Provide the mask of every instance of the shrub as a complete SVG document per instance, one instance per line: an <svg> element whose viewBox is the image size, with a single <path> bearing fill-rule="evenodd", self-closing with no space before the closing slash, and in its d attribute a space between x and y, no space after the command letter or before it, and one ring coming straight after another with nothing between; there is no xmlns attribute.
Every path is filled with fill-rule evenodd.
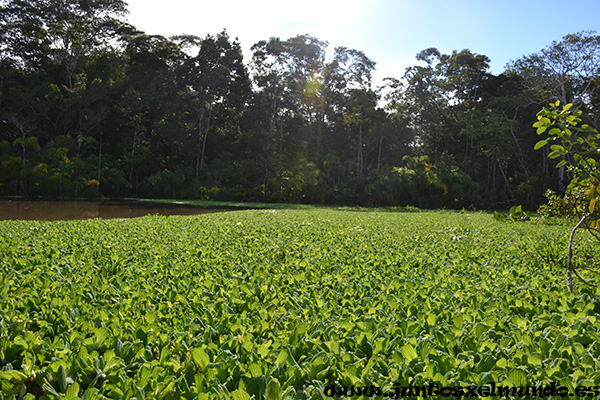
<svg viewBox="0 0 600 400"><path fill-rule="evenodd" d="M567 275L568 289L572 293L572 273L587 283L591 283L584 279L577 270L588 271L594 274L600 273L588 267L586 263L579 266L573 266L573 245L575 234L578 229L585 229L594 237L600 241L600 165L598 161L600 154L600 132L586 124L580 125L582 110L571 111L573 104L568 104L561 108L558 101L538 113L538 120L534 125L539 135L547 133L547 138L539 141L534 148L539 149L549 144L551 152L547 156L552 159L562 158L557 164L557 168L566 167L572 178L566 190L564 197L560 200L551 194L549 198L552 202L545 209L547 213L564 214L573 214L579 216L579 221L571 231L567 254Z"/></svg>

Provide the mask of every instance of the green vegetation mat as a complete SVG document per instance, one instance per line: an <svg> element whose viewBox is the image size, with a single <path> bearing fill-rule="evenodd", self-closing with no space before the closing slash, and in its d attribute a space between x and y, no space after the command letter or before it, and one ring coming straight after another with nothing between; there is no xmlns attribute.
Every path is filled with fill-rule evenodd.
<svg viewBox="0 0 600 400"><path fill-rule="evenodd" d="M54 397L163 399L228 398L324 398L323 391L328 384L389 386L399 384L481 385L488 382L517 386L555 382L572 390L578 385L600 385L600 290L577 285L575 294L566 293L562 253L566 247L568 228L535 222L501 223L484 213L427 212L362 212L326 209L305 210L250 210L190 217L146 217L137 219L52 222L0 222L0 372L2 398Z"/></svg>

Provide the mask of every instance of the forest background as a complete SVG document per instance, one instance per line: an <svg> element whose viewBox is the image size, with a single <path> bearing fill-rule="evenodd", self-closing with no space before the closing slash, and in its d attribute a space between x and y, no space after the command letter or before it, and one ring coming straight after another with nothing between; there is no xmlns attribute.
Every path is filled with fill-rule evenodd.
<svg viewBox="0 0 600 400"><path fill-rule="evenodd" d="M88 199L133 197L229 200L389 206L504 208L518 203L531 210L544 203L547 188L562 192L570 181L567 168L554 168L562 159L548 159L549 147L533 150L540 138L532 127L541 108L550 102L575 103L584 122L598 129L600 122L600 36L592 30L573 33L533 54L514 59L500 74L491 74L489 57L464 49L445 54L431 47L416 54L417 65L407 68L402 76L386 78L381 86L375 86L371 78L376 65L363 51L344 47L329 48L329 43L308 35L266 39L253 45L251 59L244 61L240 44L225 31L201 38L185 34L169 38L146 34L125 21L127 4L121 0L5 0L0 2L0 196L54 199Z"/></svg>

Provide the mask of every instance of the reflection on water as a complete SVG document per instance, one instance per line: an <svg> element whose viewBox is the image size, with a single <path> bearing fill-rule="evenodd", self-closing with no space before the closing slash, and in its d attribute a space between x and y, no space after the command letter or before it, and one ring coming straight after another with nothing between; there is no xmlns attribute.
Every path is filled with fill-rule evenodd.
<svg viewBox="0 0 600 400"><path fill-rule="evenodd" d="M56 201L0 201L0 220L45 220L49 221L97 218L131 218L157 214L162 215L192 215L228 211L222 208L203 208L180 205L158 203L127 201L103 202L78 202Z"/></svg>

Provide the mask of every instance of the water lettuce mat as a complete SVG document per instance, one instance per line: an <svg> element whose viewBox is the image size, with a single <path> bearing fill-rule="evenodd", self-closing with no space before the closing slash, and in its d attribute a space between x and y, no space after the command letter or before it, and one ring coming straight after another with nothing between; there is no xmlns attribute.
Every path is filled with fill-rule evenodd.
<svg viewBox="0 0 600 400"><path fill-rule="evenodd" d="M191 217L147 217L135 219L50 222L7 221L0 223L0 362L1 398L166 399L324 398L323 391L328 384L390 386L394 384L482 385L489 382L519 386L554 382L572 389L578 385L600 385L600 290L578 285L574 295L566 292L563 251L567 245L568 227L537 222L513 223L495 221L490 214L442 212L363 212L317 208L313 210L251 210Z"/></svg>

